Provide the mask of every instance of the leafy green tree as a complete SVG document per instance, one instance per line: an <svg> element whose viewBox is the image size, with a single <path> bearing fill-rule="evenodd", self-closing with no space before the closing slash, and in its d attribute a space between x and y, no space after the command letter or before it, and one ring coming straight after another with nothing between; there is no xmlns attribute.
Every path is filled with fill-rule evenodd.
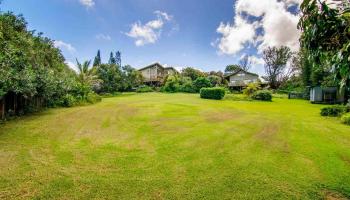
<svg viewBox="0 0 350 200"><path fill-rule="evenodd" d="M324 76L324 73L332 73L340 88L350 88L350 69L349 65L350 49L350 9L349 4L343 4L335 8L331 8L326 1L308 0L304 0L300 7L302 15L298 25L299 29L303 31L300 39L302 48L307 50L310 63L312 63L314 76Z"/></svg>
<svg viewBox="0 0 350 200"><path fill-rule="evenodd" d="M144 78L140 72L134 68L129 65L127 65L122 68L122 76L123 82L122 80L123 86L123 91L129 91L142 85L144 80Z"/></svg>
<svg viewBox="0 0 350 200"><path fill-rule="evenodd" d="M180 87L179 82L179 77L177 76L169 75L167 79L165 84L163 88L165 92L168 92L173 93L178 92Z"/></svg>
<svg viewBox="0 0 350 200"><path fill-rule="evenodd" d="M102 63L101 59L100 50L98 50L96 57L94 59L93 65L94 67L97 66L101 65Z"/></svg>
<svg viewBox="0 0 350 200"><path fill-rule="evenodd" d="M204 77L200 77L196 79L193 83L194 87L197 93L198 92L199 92L201 88L205 88L212 87L212 85L209 79L208 79Z"/></svg>
<svg viewBox="0 0 350 200"><path fill-rule="evenodd" d="M119 66L122 66L121 63L122 62L121 57L121 52L119 51L117 51L115 57L116 64Z"/></svg>
<svg viewBox="0 0 350 200"><path fill-rule="evenodd" d="M294 73L294 69L292 68L287 68L287 63L292 57L292 53L289 47L283 46L278 48L276 47L269 47L263 51L263 58L265 62L265 70L266 76L263 77L269 84L272 89L278 89L280 85L287 81L290 76Z"/></svg>
<svg viewBox="0 0 350 200"><path fill-rule="evenodd" d="M192 80L193 81L200 77L205 77L205 73L204 73L201 71L191 67L187 67L183 69L181 73L182 76L186 77L190 77Z"/></svg>
<svg viewBox="0 0 350 200"><path fill-rule="evenodd" d="M99 88L95 89L97 91L95 92L104 93L113 93L121 90L122 88L122 74L119 68L119 67L114 64L101 64L97 69L97 73L98 77L102 82Z"/></svg>
<svg viewBox="0 0 350 200"><path fill-rule="evenodd" d="M84 94L90 93L89 92L90 90L91 89L96 85L101 83L101 78L100 80L96 72L96 68L92 68L90 67L91 63L91 61L85 61L81 64L78 60L76 60L78 69L78 80L84 90ZM86 89L87 88L88 88L90 89Z"/></svg>
<svg viewBox="0 0 350 200"><path fill-rule="evenodd" d="M112 65L116 65L116 60L114 56L113 52L110 53L110 57L108 63L108 64Z"/></svg>
<svg viewBox="0 0 350 200"><path fill-rule="evenodd" d="M211 82L211 84L213 87L218 86L222 84L222 78L216 75L211 75L206 78Z"/></svg>
<svg viewBox="0 0 350 200"><path fill-rule="evenodd" d="M226 65L225 72L226 73L233 73L239 71L237 70L241 70L241 67L238 65L228 65L227 67Z"/></svg>

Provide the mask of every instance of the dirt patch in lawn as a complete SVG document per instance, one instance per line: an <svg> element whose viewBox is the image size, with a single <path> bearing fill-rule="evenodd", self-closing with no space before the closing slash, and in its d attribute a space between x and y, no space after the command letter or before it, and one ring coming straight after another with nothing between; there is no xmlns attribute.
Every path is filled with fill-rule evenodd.
<svg viewBox="0 0 350 200"><path fill-rule="evenodd" d="M325 192L324 199L327 200L347 200L349 199L345 197L338 193L333 192L329 191L325 191L324 194Z"/></svg>
<svg viewBox="0 0 350 200"><path fill-rule="evenodd" d="M284 140L279 137L280 131L281 129L279 124L275 123L267 123L263 128L259 130L255 136L255 138L259 141L263 142L267 147L270 147L278 150L285 153L289 153L290 152L290 148L288 143Z"/></svg>
<svg viewBox="0 0 350 200"><path fill-rule="evenodd" d="M243 114L244 113L232 112L224 111L226 112L206 112L201 115L204 115L206 122L210 123L214 123L223 122L240 118Z"/></svg>

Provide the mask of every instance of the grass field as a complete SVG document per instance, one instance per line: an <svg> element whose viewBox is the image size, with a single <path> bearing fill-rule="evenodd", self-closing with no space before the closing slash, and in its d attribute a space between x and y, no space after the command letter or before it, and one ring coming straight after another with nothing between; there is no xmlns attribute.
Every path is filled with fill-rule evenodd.
<svg viewBox="0 0 350 200"><path fill-rule="evenodd" d="M42 113L10 121L0 126L0 199L237 199L345 199L350 197L350 127L341 124L338 119L324 118L319 115L321 106L298 100L276 99L272 102L237 101L230 97L222 101L202 100L197 95L148 93L150 94L125 94L118 97L104 99L96 105L63 109L51 109Z"/></svg>

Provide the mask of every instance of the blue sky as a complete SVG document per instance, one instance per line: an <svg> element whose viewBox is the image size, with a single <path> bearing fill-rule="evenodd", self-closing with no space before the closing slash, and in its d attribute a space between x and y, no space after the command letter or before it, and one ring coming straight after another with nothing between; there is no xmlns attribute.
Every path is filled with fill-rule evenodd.
<svg viewBox="0 0 350 200"><path fill-rule="evenodd" d="M225 65L238 63L239 58L245 54L250 55L253 63L252 71L263 74L263 68L260 54L263 47L269 45L286 45L296 49L295 39L298 33L296 29L296 12L289 12L300 2L296 0L284 0L280 2L276 0L264 0L264 2L257 0L124 0L4 0L1 7L1 11L12 11L17 14L23 14L29 24L29 28L37 30L56 41L56 45L61 49L68 63L74 63L75 58L82 60L93 59L98 49L102 51L103 61L107 61L111 51L122 51L122 64L129 64L135 68L139 68L157 61L170 66L181 67L192 66L206 71L217 70L224 70ZM276 22L279 26L280 31L276 33ZM282 19L271 22L276 16Z"/></svg>

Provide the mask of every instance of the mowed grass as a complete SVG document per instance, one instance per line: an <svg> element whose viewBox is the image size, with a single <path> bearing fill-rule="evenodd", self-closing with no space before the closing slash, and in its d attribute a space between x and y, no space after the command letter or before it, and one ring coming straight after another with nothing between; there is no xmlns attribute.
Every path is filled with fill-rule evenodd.
<svg viewBox="0 0 350 200"><path fill-rule="evenodd" d="M112 98L107 98L96 105L63 109L51 109L42 113L8 122L0 126L0 199L237 199L345 199L350 197L350 127L341 124L338 119L324 118L319 115L321 105L312 105L306 101L282 99L277 98L270 102L234 101L231 96L222 101L202 100L197 95L148 93L150 94L127 94Z"/></svg>

